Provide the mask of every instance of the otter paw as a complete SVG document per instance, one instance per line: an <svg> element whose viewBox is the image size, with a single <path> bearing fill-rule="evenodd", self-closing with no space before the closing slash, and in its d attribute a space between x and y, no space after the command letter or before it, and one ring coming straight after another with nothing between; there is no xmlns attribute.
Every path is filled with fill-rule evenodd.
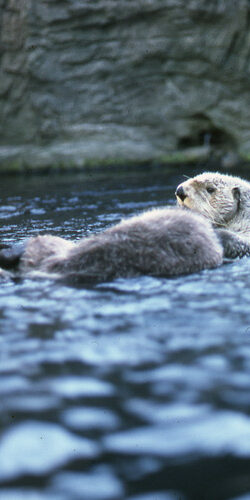
<svg viewBox="0 0 250 500"><path fill-rule="evenodd" d="M250 256L250 245L241 238L234 233L225 229L215 229L216 233L223 247L224 253L224 258L234 259L238 257L241 258L244 256Z"/></svg>

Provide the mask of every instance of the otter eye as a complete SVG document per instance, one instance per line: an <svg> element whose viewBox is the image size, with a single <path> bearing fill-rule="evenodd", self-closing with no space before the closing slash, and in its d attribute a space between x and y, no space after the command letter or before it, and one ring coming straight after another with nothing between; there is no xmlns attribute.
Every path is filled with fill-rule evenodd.
<svg viewBox="0 0 250 500"><path fill-rule="evenodd" d="M215 192L215 188L213 187L208 186L206 189L206 190L209 194L213 194L211 193Z"/></svg>

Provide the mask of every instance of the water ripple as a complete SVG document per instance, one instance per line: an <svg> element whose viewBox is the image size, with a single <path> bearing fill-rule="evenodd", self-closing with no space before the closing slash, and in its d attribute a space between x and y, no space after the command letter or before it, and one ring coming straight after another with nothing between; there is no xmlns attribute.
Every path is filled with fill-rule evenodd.
<svg viewBox="0 0 250 500"><path fill-rule="evenodd" d="M250 490L249 468L250 464L250 362L249 259L242 259L216 269L173 279L146 277L111 282L83 288L65 286L48 280L25 280L13 283L2 283L0 290L0 429L0 500L101 500L164 500L202 498L224 500L246 495ZM94 176L56 176L52 179L32 177L18 180L2 179L0 189L2 225L1 230L2 241L10 243L44 232L75 239L99 231L121 218L151 207L174 203L173 192L181 177L155 169L152 176L139 171L138 177L119 174L118 178L113 180L101 173ZM204 473L206 472L206 489L204 498Z"/></svg>

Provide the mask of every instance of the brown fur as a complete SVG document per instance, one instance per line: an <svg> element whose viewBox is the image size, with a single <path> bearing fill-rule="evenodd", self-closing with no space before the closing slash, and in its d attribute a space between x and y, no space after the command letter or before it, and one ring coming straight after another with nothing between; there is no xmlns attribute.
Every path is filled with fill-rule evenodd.
<svg viewBox="0 0 250 500"><path fill-rule="evenodd" d="M123 221L112 228L74 244L61 238L49 236L40 236L30 239L20 263L20 271L25 274L34 271L45 272L57 278L72 278L78 281L105 281L120 277L129 277L141 275L164 276L173 276L196 272L203 269L217 267L222 263L222 248L209 221L196 214L185 212L179 209L156 209Z"/></svg>
<svg viewBox="0 0 250 500"><path fill-rule="evenodd" d="M240 257L250 254L250 183L238 177L208 172L187 180L178 186L176 192L178 204L201 214L211 221L218 230L218 234L224 246L224 253L226 257ZM186 198L181 199L178 195L180 187Z"/></svg>

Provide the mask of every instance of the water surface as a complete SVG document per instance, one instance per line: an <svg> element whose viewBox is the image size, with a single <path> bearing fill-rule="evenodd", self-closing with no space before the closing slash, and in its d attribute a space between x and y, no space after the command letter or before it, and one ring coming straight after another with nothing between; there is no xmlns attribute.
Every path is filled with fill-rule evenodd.
<svg viewBox="0 0 250 500"><path fill-rule="evenodd" d="M223 499L250 498L250 368L249 259L245 258L217 269L174 279L145 277L119 280L90 287L75 288L45 280L24 280L20 282L0 284L0 417L1 429L0 452L0 500L122 500ZM48 233L75 240L103 229L119 221L122 217L136 214L148 208L173 204L175 187L183 178L180 173L174 174L156 168L148 171L86 174L2 178L0 189L1 240L5 242L22 241L32 235Z"/></svg>

